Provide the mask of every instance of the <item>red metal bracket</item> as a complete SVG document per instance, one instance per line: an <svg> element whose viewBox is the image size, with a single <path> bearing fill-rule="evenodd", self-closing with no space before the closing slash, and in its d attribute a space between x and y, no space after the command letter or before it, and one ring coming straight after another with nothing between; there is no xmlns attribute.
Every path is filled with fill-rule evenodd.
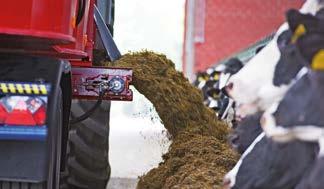
<svg viewBox="0 0 324 189"><path fill-rule="evenodd" d="M80 99L98 99L100 91L102 88L106 90L103 99L105 100L128 101L132 101L133 97L133 94L129 86L132 80L133 70L126 68L120 68L98 67L72 67L72 92L73 98Z"/></svg>

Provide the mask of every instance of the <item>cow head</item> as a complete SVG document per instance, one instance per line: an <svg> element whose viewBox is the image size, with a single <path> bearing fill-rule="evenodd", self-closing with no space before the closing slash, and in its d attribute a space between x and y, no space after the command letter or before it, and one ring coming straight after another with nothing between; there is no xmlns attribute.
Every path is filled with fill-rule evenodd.
<svg viewBox="0 0 324 189"><path fill-rule="evenodd" d="M250 116L246 117L237 124L234 129L230 134L229 137L229 141L232 147L242 154L251 144L256 137L262 132L262 129L260 125L260 119L262 114L263 113L259 112L255 114Z"/></svg>
<svg viewBox="0 0 324 189"><path fill-rule="evenodd" d="M289 85L296 76L303 66L304 61L305 61L298 51L295 44L291 43L292 33L290 30L286 30L288 31L285 31L278 37L277 44L281 54L278 62L275 67L274 75L273 80L273 84L275 87L279 87L283 85Z"/></svg>
<svg viewBox="0 0 324 189"><path fill-rule="evenodd" d="M222 71L220 75L219 82L219 89L223 89L226 85L230 77L239 71L243 66L243 64L239 59L235 58L232 58L227 61L227 62L223 64L224 69ZM225 92L226 94L226 91L222 91Z"/></svg>

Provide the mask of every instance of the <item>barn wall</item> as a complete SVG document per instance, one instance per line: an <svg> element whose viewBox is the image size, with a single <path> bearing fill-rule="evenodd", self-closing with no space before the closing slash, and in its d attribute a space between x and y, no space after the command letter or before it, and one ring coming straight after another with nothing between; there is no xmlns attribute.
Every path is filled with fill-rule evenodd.
<svg viewBox="0 0 324 189"><path fill-rule="evenodd" d="M189 9L189 6L186 7L186 34L184 47L191 47L195 49L184 51L183 61L184 69L187 75L192 78L192 74L198 71L202 71L210 66L215 64L220 60L248 46L275 31L285 19L284 12L290 8L299 8L304 1L302 0L217 0L187 0L187 6L189 1L194 1L195 5L195 9ZM189 52L194 54L189 57L186 53ZM194 15L193 21L187 19ZM187 37L187 34L193 33L193 35ZM191 65L186 63L191 61ZM189 73L191 69L193 73ZM189 37L193 39L188 40ZM193 22L193 25L189 24Z"/></svg>

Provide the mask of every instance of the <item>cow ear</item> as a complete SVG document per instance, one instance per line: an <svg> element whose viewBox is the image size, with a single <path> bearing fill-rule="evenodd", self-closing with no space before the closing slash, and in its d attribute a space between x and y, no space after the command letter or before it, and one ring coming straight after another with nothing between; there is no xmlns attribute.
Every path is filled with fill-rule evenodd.
<svg viewBox="0 0 324 189"><path fill-rule="evenodd" d="M317 52L314 56L312 60L311 67L314 70L319 70L324 71L324 49L322 49L318 51Z"/></svg>
<svg viewBox="0 0 324 189"><path fill-rule="evenodd" d="M308 14L303 14L296 10L289 10L286 15L288 24L290 29L293 34L291 40L292 43L294 43L311 28L309 27L316 27L318 22L318 19L312 15Z"/></svg>
<svg viewBox="0 0 324 189"><path fill-rule="evenodd" d="M293 32L297 29L298 25L303 24L304 17L303 19L303 17L304 15L299 12L300 11L293 9L291 9L287 11L286 15L286 19L288 23L290 30Z"/></svg>
<svg viewBox="0 0 324 189"><path fill-rule="evenodd" d="M286 17L290 30L293 34L291 38L291 42L294 43L296 42L298 38L306 33L306 29L304 23L304 15L299 12L299 11L292 9L293 10L289 10L286 14Z"/></svg>

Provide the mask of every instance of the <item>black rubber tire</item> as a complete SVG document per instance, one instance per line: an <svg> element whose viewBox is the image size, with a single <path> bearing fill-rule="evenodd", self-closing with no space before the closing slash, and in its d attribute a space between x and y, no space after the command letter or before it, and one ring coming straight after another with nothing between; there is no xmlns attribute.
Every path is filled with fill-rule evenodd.
<svg viewBox="0 0 324 189"><path fill-rule="evenodd" d="M65 179L65 185L61 185L61 189L105 189L110 177L111 170L108 158L109 144L109 124L110 102L103 102L99 108L88 118L82 122L70 126L67 159L67 174ZM83 114L95 104L95 101L79 100L72 103L71 117L72 119Z"/></svg>

